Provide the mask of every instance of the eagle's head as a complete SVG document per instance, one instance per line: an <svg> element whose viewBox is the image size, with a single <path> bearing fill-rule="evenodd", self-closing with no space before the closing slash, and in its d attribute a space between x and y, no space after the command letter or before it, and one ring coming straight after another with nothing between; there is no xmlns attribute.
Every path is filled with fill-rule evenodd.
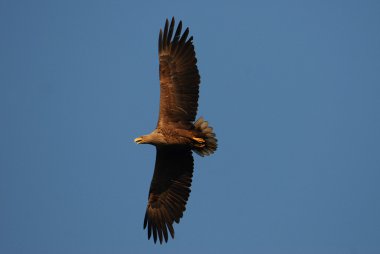
<svg viewBox="0 0 380 254"><path fill-rule="evenodd" d="M167 143L165 137L160 133L155 130L151 133L147 135L143 135L134 139L134 142L138 144L146 144L159 145L163 145Z"/></svg>

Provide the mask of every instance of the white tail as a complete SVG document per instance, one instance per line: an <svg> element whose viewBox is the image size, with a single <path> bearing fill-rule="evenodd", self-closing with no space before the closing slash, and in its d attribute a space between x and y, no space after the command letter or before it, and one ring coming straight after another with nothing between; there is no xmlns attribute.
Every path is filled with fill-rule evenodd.
<svg viewBox="0 0 380 254"><path fill-rule="evenodd" d="M193 151L197 153L199 155L203 157L204 156L210 155L216 151L217 147L217 141L215 133L213 132L213 128L209 126L207 121L205 121L203 117L200 117L194 124L196 130L197 130L203 133L205 141L205 145L206 146L193 148Z"/></svg>

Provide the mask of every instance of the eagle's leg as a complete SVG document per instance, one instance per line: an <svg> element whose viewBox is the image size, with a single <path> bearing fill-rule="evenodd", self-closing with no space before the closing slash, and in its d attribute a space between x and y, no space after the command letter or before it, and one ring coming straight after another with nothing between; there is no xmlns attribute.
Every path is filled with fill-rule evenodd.
<svg viewBox="0 0 380 254"><path fill-rule="evenodd" d="M192 137L192 141L193 140L195 141L194 146L197 147L201 148L205 146L206 145L206 141L202 138Z"/></svg>

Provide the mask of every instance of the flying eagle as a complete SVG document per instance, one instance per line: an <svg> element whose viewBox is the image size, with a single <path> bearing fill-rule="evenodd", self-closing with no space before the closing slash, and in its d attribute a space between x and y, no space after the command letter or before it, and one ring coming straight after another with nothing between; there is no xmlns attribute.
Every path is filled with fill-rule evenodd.
<svg viewBox="0 0 380 254"><path fill-rule="evenodd" d="M192 41L193 37L187 38L189 34L189 27L182 33L182 20L178 25L173 37L175 21L173 16L170 25L166 18L164 31L160 30L158 42L160 85L160 104L159 117L156 129L149 134L138 137L134 141L138 144L150 144L156 146L156 159L154 172L149 192L147 206L144 221L144 229L148 226L148 240L153 236L155 244L158 238L161 244L163 240L168 241L168 231L173 239L174 237L173 222L179 223L186 208L186 204L189 197L194 165L192 151L201 156L209 155L215 152L217 148L217 140L212 128L202 117L195 121L198 104L200 77L197 66L197 61Z"/></svg>

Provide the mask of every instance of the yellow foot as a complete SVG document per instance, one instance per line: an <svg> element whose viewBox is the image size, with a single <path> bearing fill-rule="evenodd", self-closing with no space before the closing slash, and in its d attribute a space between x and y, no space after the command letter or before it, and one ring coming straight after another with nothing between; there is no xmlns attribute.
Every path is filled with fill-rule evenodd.
<svg viewBox="0 0 380 254"><path fill-rule="evenodd" d="M193 137L192 139L197 142L195 145L197 147L204 147L205 145L205 140L202 138Z"/></svg>

